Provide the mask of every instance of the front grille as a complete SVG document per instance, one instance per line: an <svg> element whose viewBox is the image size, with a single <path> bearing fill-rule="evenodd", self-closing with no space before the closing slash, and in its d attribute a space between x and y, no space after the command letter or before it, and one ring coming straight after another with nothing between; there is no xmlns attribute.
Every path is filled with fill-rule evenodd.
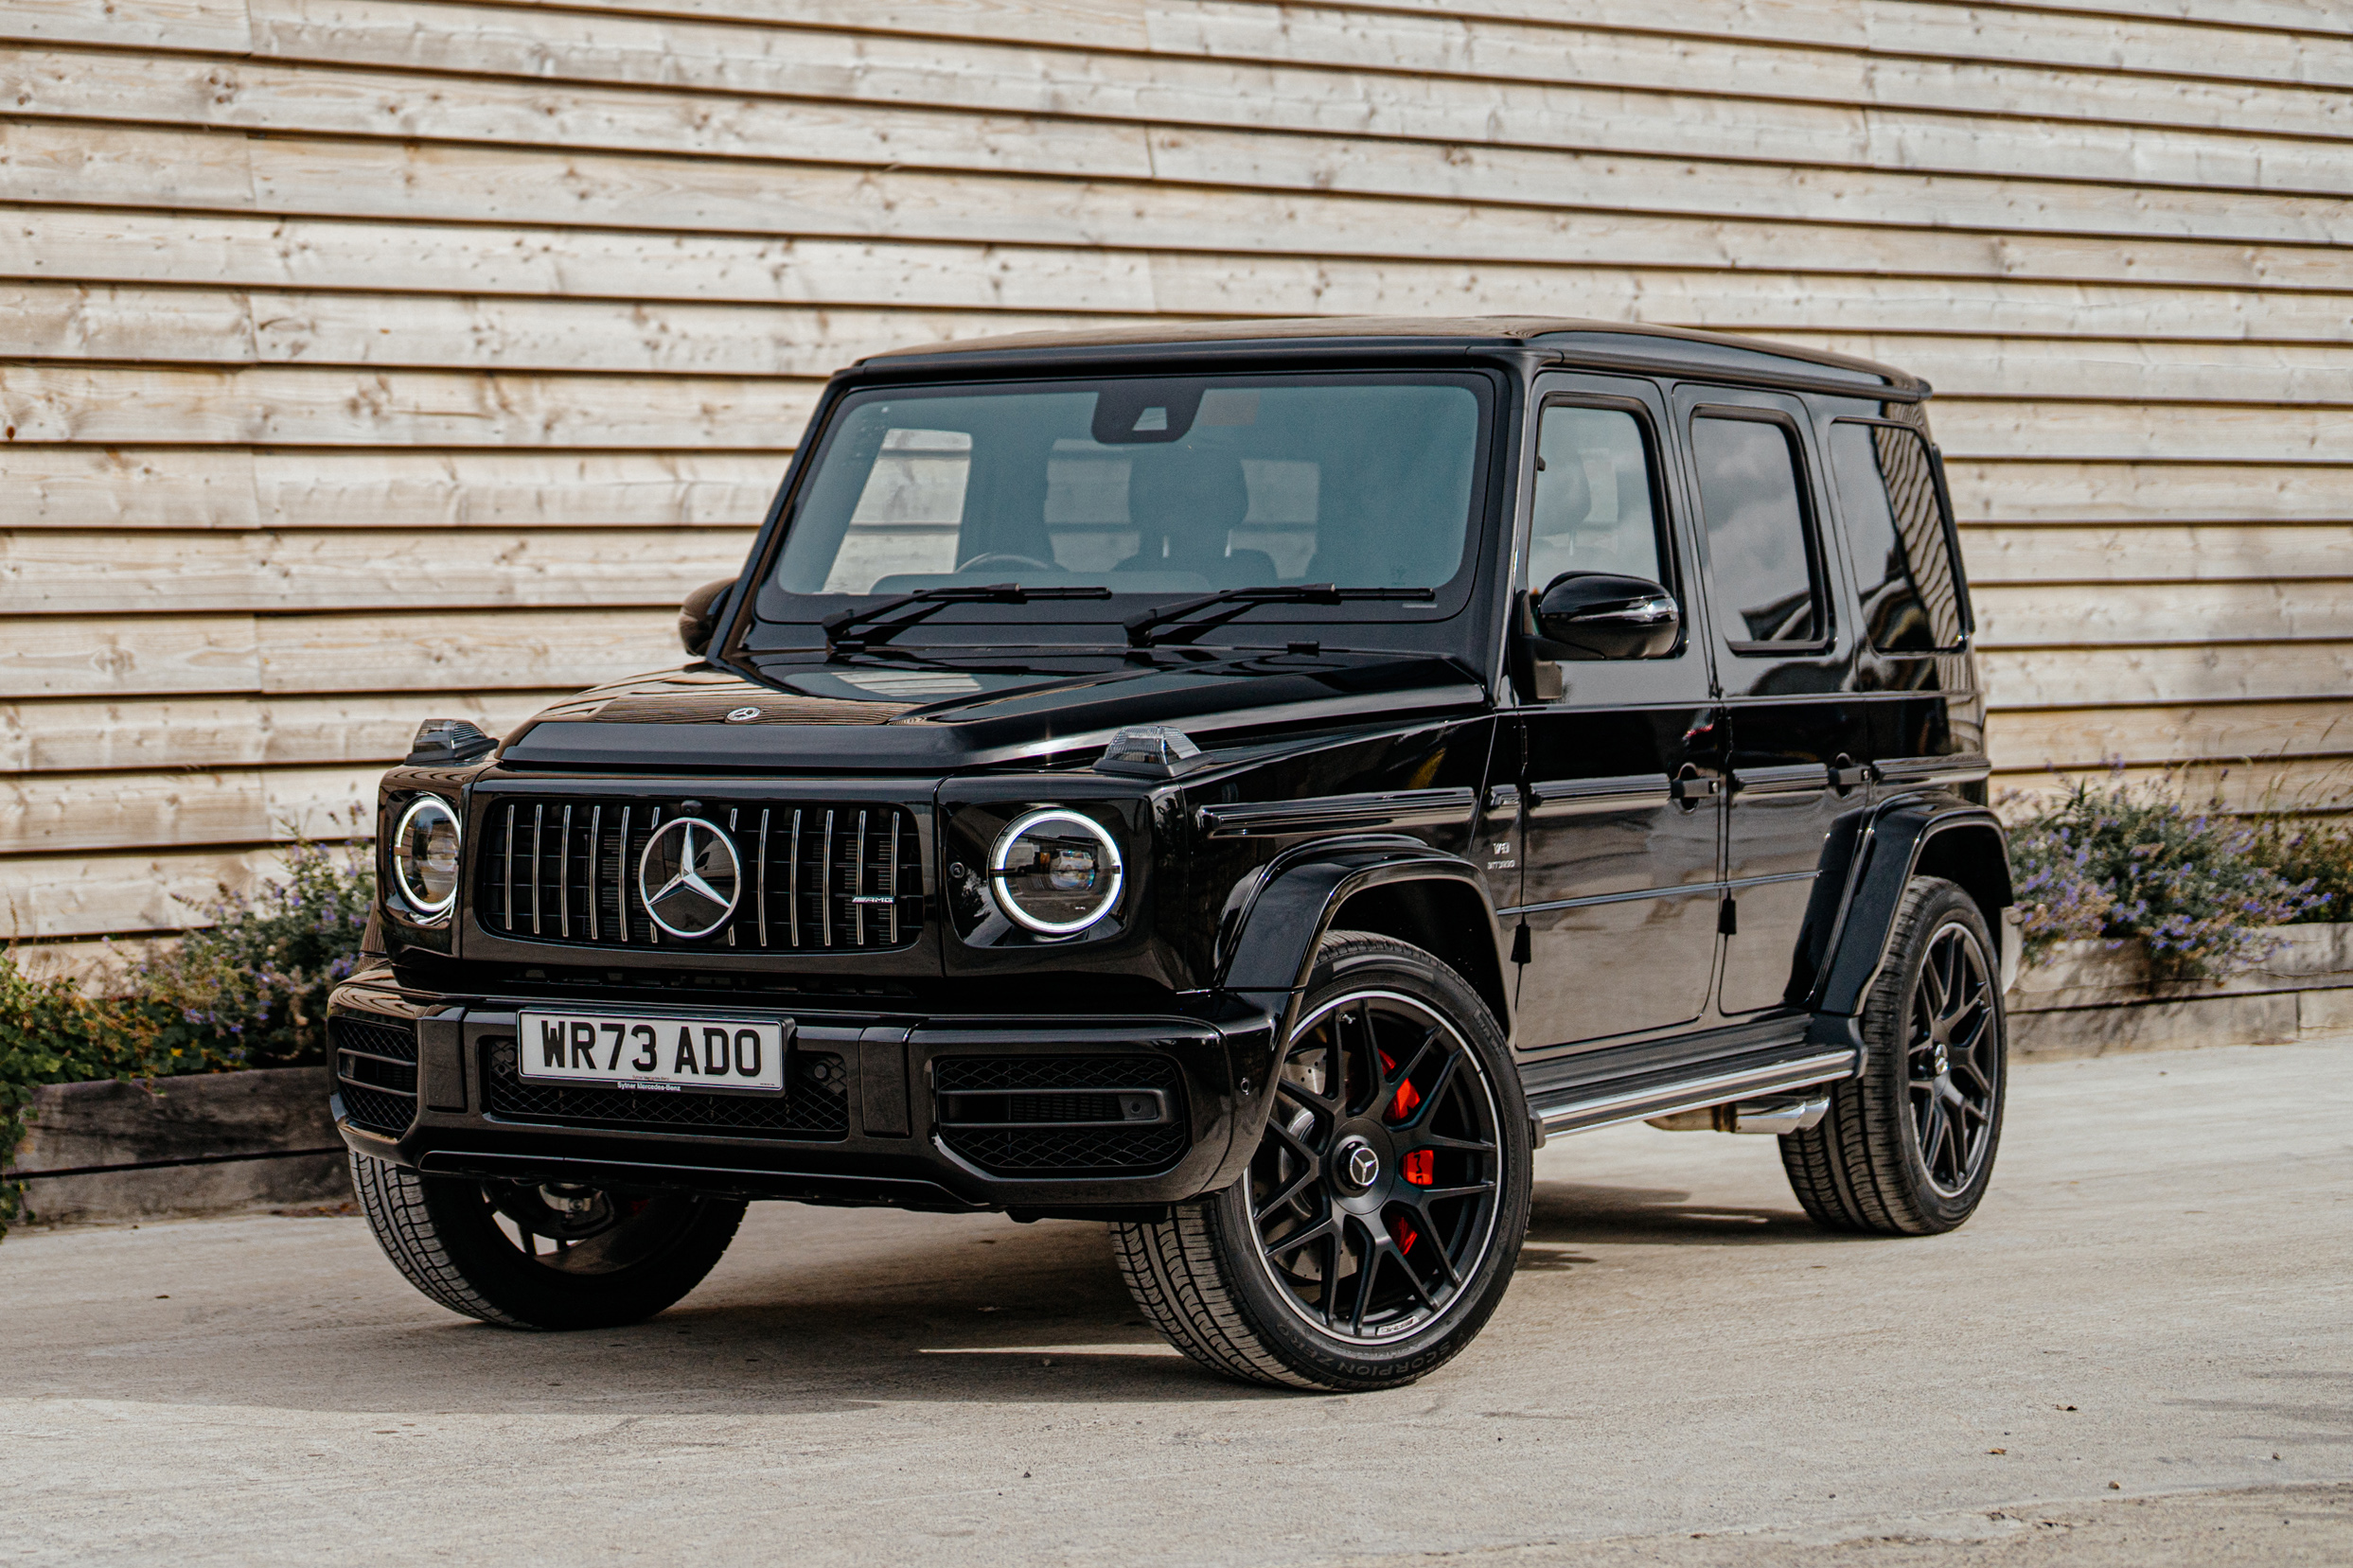
<svg viewBox="0 0 2353 1568"><path fill-rule="evenodd" d="M515 1042L502 1039L487 1050L487 1105L491 1116L509 1120L768 1138L831 1140L845 1137L848 1128L847 1074L840 1055L793 1048L789 1054L787 1095L780 1097L672 1092L532 1083L519 1077Z"/></svg>
<svg viewBox="0 0 2353 1568"><path fill-rule="evenodd" d="M417 1044L414 1025L387 1019L340 1015L328 1019L328 1033L334 1052L337 1085L351 1123L394 1137L405 1133L416 1117Z"/></svg>
<svg viewBox="0 0 2353 1568"><path fill-rule="evenodd" d="M921 851L914 814L903 807L875 802L778 802L705 806L690 813L721 828L733 843L743 876L734 912L725 925L704 937L684 940L653 923L636 875L646 846L663 822L681 815L679 802L602 796L594 799L493 800L482 819L476 910L485 929L531 941L611 949L670 946L693 951L866 952L905 948L919 939L923 921Z"/></svg>
<svg viewBox="0 0 2353 1568"><path fill-rule="evenodd" d="M1162 1057L1063 1055L1032 1057L944 1056L933 1063L936 1129L944 1145L974 1166L992 1174L1064 1177L1151 1174L1174 1166L1189 1147L1181 1078L1174 1064ZM1124 1115L1119 1091L1159 1091L1170 1119L1157 1123L1119 1125ZM995 1122L1101 1121L1114 1124L1096 1126L967 1126L959 1120L984 1119Z"/></svg>

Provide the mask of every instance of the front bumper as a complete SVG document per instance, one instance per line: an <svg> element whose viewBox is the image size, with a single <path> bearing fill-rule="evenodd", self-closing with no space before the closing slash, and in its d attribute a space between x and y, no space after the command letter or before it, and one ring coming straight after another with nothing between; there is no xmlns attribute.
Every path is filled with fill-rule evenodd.
<svg viewBox="0 0 2353 1568"><path fill-rule="evenodd" d="M339 986L328 1008L338 1072L333 1113L352 1151L433 1174L580 1183L624 1190L691 1190L736 1196L947 1210L997 1209L1050 1213L1148 1210L1221 1189L1240 1176L1261 1134L1277 1023L1273 1012L1235 995L1171 997L1172 1007L1147 1014L955 1015L728 1006L616 1006L585 998L442 995L403 987L384 969ZM721 1125L748 1103L703 1096L610 1092L549 1094L514 1074L519 1013L527 1007L679 1018L789 1017L795 1031L792 1092L755 1127ZM942 1095L981 1083L1051 1093L1065 1082L1097 1086L1141 1074L1168 1090L1158 1143L1107 1148L1109 1135L1058 1138L1032 1132L982 1134L953 1119L972 1099ZM400 1037L414 1040L414 1073L396 1064Z"/></svg>

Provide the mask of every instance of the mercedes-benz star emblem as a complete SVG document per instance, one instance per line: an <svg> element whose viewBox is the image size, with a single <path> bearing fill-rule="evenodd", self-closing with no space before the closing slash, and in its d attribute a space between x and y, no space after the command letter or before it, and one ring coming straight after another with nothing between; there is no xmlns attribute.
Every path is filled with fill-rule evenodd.
<svg viewBox="0 0 2353 1568"><path fill-rule="evenodd" d="M1359 1138L1350 1138L1340 1152L1340 1172L1343 1181L1354 1189L1361 1190L1370 1189L1380 1175L1381 1164L1378 1154L1371 1145Z"/></svg>
<svg viewBox="0 0 2353 1568"><path fill-rule="evenodd" d="M642 854L638 875L640 892L654 923L664 931L683 939L702 938L719 929L733 913L740 896L741 866L731 837L715 824L701 819L682 817L671 819L653 834Z"/></svg>
<svg viewBox="0 0 2353 1568"><path fill-rule="evenodd" d="M748 722L760 717L762 714L761 708L751 706L734 708L724 715L726 722L734 723Z"/></svg>

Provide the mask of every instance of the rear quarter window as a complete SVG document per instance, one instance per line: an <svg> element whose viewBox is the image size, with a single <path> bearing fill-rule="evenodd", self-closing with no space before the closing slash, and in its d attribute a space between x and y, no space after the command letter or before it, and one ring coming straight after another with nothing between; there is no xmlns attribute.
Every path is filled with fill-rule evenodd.
<svg viewBox="0 0 2353 1568"><path fill-rule="evenodd" d="M1957 650L1966 637L1959 581L1950 531L1938 500L1927 444L1916 431L1892 425L1842 420L1831 427L1829 455L1852 556L1866 634L1871 646L1882 653L1930 653Z"/></svg>

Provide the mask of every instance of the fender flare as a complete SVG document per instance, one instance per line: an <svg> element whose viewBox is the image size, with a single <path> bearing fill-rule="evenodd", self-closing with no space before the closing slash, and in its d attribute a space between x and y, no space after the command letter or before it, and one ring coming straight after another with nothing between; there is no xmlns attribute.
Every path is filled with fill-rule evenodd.
<svg viewBox="0 0 2353 1568"><path fill-rule="evenodd" d="M1232 889L1219 919L1213 985L1219 990L1283 995L1280 1004L1267 996L1268 1008L1281 1018L1280 1041L1287 1039L1318 950L1343 904L1370 889L1413 882L1441 882L1463 887L1476 901L1485 940L1495 956L1498 975L1507 971L1504 941L1492 900L1476 868L1416 838L1371 834L1301 845L1278 855ZM1499 995L1486 995L1490 1008L1502 1005L1497 1019L1510 1041L1515 1027L1508 986ZM1465 977L1485 995L1477 976Z"/></svg>
<svg viewBox="0 0 2353 1568"><path fill-rule="evenodd" d="M1989 808L1951 796L1905 796L1874 809L1858 824L1848 852L1836 918L1829 932L1809 1005L1817 1015L1849 1018L1859 1015L1887 957L1904 890L1924 859L1942 859L1936 843L1940 837L1956 854L1990 853L1993 858L1973 876L1973 895L1993 898L1987 911L2002 969L2010 970L2016 941L2003 915L2012 900L2006 831L1999 818ZM1990 851L1973 852L1949 835L1990 837Z"/></svg>

